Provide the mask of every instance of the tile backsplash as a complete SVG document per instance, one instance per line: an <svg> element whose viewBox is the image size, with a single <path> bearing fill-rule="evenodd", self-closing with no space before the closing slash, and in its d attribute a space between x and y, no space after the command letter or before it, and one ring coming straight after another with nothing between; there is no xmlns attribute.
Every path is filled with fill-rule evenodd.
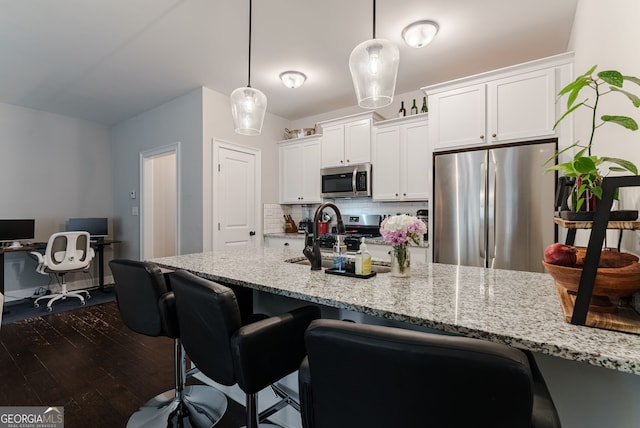
<svg viewBox="0 0 640 428"><path fill-rule="evenodd" d="M342 214L369 214L394 215L399 213L404 214L416 215L417 210L424 209L428 209L428 202L374 202L369 199L343 199L332 201L340 210ZM263 220L265 234L272 233L280 233L284 232L284 215L289 214L295 220L296 224L305 217L308 211L312 217L320 204L308 205L294 205L264 204ZM330 209L325 211L335 217Z"/></svg>

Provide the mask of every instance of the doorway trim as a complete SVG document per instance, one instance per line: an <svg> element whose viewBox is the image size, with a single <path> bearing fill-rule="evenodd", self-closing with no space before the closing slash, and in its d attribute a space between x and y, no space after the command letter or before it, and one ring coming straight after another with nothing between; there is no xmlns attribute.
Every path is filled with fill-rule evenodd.
<svg viewBox="0 0 640 428"><path fill-rule="evenodd" d="M220 221L218 209L217 208L219 203L217 194L218 178L217 170L219 162L219 148L237 151L255 156L255 215L256 235L261 243L263 226L262 227L261 178L261 150L257 148L238 144L215 138L211 138L209 142L204 144L203 163L203 251L213 251L220 247L218 229L212 226Z"/></svg>
<svg viewBox="0 0 640 428"><path fill-rule="evenodd" d="M176 165L176 222L175 226L176 240L176 247L175 251L176 255L180 255L181 241L180 225L181 223L181 174L180 168L181 162L181 143L177 142L171 144L140 152L139 159L139 171L140 175L139 180L139 215L140 247L140 260L144 259L145 238L144 233L145 203L146 203L144 190L145 186L145 160L147 160L161 155L174 153Z"/></svg>

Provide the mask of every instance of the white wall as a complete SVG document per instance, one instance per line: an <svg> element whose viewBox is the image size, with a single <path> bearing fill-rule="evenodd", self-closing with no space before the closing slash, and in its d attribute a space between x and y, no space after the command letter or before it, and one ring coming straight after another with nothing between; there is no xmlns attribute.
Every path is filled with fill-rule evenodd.
<svg viewBox="0 0 640 428"><path fill-rule="evenodd" d="M636 0L612 0L605 2L581 0L577 8L570 48L575 51L575 75L581 75L597 64L599 71L612 69L620 71L624 75L640 76L640 57L637 53L638 49L637 31L640 14L640 3ZM607 124L596 131L593 149L594 154L627 159L633 162L640 168L640 131L633 132L613 124ZM620 94L612 94L601 99L600 114L618 114L632 117L640 124L640 110L632 106L628 99ZM640 209L640 188L622 189L620 207L626 209ZM586 110L575 118L575 135L577 140L588 142L590 127L590 119ZM640 254L639 232L624 232L623 246L628 250ZM624 88L635 94L640 94L640 86L625 83Z"/></svg>
<svg viewBox="0 0 640 428"><path fill-rule="evenodd" d="M0 134L3 184L0 188L0 218L35 218L36 241L46 242L52 233L64 230L66 219L70 217L112 217L110 132L108 127L83 120L0 103ZM5 284L8 300L31 296L35 287L46 286L49 278L34 273L36 263L26 252L6 255L5 272ZM98 276L95 268L93 276Z"/></svg>
<svg viewBox="0 0 640 428"><path fill-rule="evenodd" d="M118 256L136 259L140 258L140 229L139 216L131 216L131 208L138 205L139 201L129 199L129 191L134 190L139 193L139 152L178 142L181 142L181 223L179 227L181 235L179 253L184 254L202 251L203 245L205 204L210 203L210 196L205 193L203 183L211 180L210 141L215 138L242 145L260 148L262 152L262 202L278 201L277 147L275 142L281 138L282 131L290 122L277 116L266 114L262 135L254 137L240 136L234 132L228 96L213 91L202 87L115 126L112 131L113 139L113 171L114 215L118 218L120 227L116 235L124 242L118 246Z"/></svg>

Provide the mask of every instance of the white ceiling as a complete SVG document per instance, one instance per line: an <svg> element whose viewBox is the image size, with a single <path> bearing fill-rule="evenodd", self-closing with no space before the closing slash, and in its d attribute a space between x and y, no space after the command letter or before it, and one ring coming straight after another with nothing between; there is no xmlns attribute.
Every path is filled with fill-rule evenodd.
<svg viewBox="0 0 640 428"><path fill-rule="evenodd" d="M106 124L114 124L161 104L199 86L205 86L228 96L234 88L247 85L248 33L248 0L0 0L0 102L81 118ZM423 86L567 51L577 0L378 0L376 37L392 40L400 49L400 64L396 93L413 91ZM348 67L348 55L356 45L372 36L372 0L253 0L252 86L267 94L269 112L292 120L357 104ZM422 18L439 22L440 31L431 45L421 49L412 49L403 44L399 34L405 25ZM307 84L296 90L284 88L277 75L287 69L300 70L308 75Z"/></svg>

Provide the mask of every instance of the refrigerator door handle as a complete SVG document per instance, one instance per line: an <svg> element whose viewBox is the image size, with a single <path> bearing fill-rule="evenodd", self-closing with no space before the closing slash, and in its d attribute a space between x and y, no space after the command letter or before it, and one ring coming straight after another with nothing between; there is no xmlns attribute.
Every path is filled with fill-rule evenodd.
<svg viewBox="0 0 640 428"><path fill-rule="evenodd" d="M485 207L487 187L487 165L484 161L480 165L480 206L479 213L480 217L479 226L479 237L478 241L479 245L479 253L480 257L486 264L486 250L485 227Z"/></svg>
<svg viewBox="0 0 640 428"><path fill-rule="evenodd" d="M487 191L488 195L487 202L488 209L487 210L487 224L488 232L487 237L488 267L493 267L496 255L496 247L497 243L496 238L496 217L495 219L496 211L496 205L497 197L496 193L497 175L497 167L495 161L489 161L488 182Z"/></svg>

